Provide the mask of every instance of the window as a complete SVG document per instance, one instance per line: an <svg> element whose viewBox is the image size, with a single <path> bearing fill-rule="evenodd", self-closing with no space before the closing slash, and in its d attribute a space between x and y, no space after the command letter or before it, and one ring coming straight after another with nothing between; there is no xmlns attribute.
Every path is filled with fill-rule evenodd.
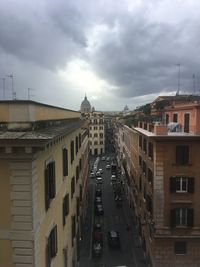
<svg viewBox="0 0 200 267"><path fill-rule="evenodd" d="M179 114L175 113L173 115L173 122L178 122L178 115Z"/></svg>
<svg viewBox="0 0 200 267"><path fill-rule="evenodd" d="M166 114L165 118L166 122L167 125L169 122L169 114Z"/></svg>
<svg viewBox="0 0 200 267"><path fill-rule="evenodd" d="M71 141L71 165L73 163L74 159L74 141Z"/></svg>
<svg viewBox="0 0 200 267"><path fill-rule="evenodd" d="M75 146L76 150L76 155L78 152L78 147L79 149L78 142L78 136L76 136L76 148Z"/></svg>
<svg viewBox="0 0 200 267"><path fill-rule="evenodd" d="M71 182L71 200L73 197L73 195L75 191L75 179L76 178L72 177Z"/></svg>
<svg viewBox="0 0 200 267"><path fill-rule="evenodd" d="M98 137L98 134L96 133L95 132L94 137Z"/></svg>
<svg viewBox="0 0 200 267"><path fill-rule="evenodd" d="M176 208L171 210L171 227L193 227L193 220L194 214L193 209L185 208Z"/></svg>
<svg viewBox="0 0 200 267"><path fill-rule="evenodd" d="M143 157L139 156L139 166L142 166L142 158Z"/></svg>
<svg viewBox="0 0 200 267"><path fill-rule="evenodd" d="M103 138L103 133L100 133L100 138Z"/></svg>
<svg viewBox="0 0 200 267"><path fill-rule="evenodd" d="M45 206L46 212L48 209L51 201L55 196L56 189L55 178L55 161L51 162L46 166L45 173Z"/></svg>
<svg viewBox="0 0 200 267"><path fill-rule="evenodd" d="M147 150L147 142L145 138L143 138L143 150L146 154Z"/></svg>
<svg viewBox="0 0 200 267"><path fill-rule="evenodd" d="M142 148L142 136L140 134L139 139L139 147Z"/></svg>
<svg viewBox="0 0 200 267"><path fill-rule="evenodd" d="M150 141L148 144L148 155L153 161L153 145Z"/></svg>
<svg viewBox="0 0 200 267"><path fill-rule="evenodd" d="M170 177L170 192L173 193L179 193L177 192L184 193L193 193L194 191L194 177Z"/></svg>
<svg viewBox="0 0 200 267"><path fill-rule="evenodd" d="M63 200L63 226L64 226L66 222L66 218L69 213L69 194L66 194Z"/></svg>
<svg viewBox="0 0 200 267"><path fill-rule="evenodd" d="M77 218L77 222L78 220L78 219L80 211L80 201L78 196L76 199L76 206Z"/></svg>
<svg viewBox="0 0 200 267"><path fill-rule="evenodd" d="M67 176L68 174L68 150L65 148L63 148L63 176Z"/></svg>
<svg viewBox="0 0 200 267"><path fill-rule="evenodd" d="M98 145L98 141L94 141L94 145Z"/></svg>
<svg viewBox="0 0 200 267"><path fill-rule="evenodd" d="M79 162L79 169L81 173L82 167L82 159L80 157Z"/></svg>
<svg viewBox="0 0 200 267"><path fill-rule="evenodd" d="M92 134L90 134L91 139L92 138Z"/></svg>
<svg viewBox="0 0 200 267"><path fill-rule="evenodd" d="M76 182L78 182L79 176L79 166L77 166L76 169Z"/></svg>
<svg viewBox="0 0 200 267"><path fill-rule="evenodd" d="M189 162L189 147L185 145L180 145L182 146L176 146L176 164L183 165L188 164Z"/></svg>
<svg viewBox="0 0 200 267"><path fill-rule="evenodd" d="M142 166L143 173L145 174L146 177L146 163L147 162L143 161Z"/></svg>
<svg viewBox="0 0 200 267"><path fill-rule="evenodd" d="M152 170L148 168L148 173L147 178L148 176L148 181L149 183L153 183L153 174Z"/></svg>
<svg viewBox="0 0 200 267"><path fill-rule="evenodd" d="M57 252L57 224L51 231L47 241L46 250L46 266L49 267L51 266L51 262L52 258L54 258L56 256Z"/></svg>
<svg viewBox="0 0 200 267"><path fill-rule="evenodd" d="M187 253L187 249L186 242L180 241L182 242L175 242L174 245L174 253L177 254L181 254L179 255L183 254L186 254Z"/></svg>
<svg viewBox="0 0 200 267"><path fill-rule="evenodd" d="M103 145L103 141L100 141L100 145Z"/></svg>
<svg viewBox="0 0 200 267"><path fill-rule="evenodd" d="M82 141L81 134L79 134L79 135L79 149L81 146Z"/></svg>
<svg viewBox="0 0 200 267"><path fill-rule="evenodd" d="M81 203L82 200L82 185L80 185L79 190L79 199Z"/></svg>

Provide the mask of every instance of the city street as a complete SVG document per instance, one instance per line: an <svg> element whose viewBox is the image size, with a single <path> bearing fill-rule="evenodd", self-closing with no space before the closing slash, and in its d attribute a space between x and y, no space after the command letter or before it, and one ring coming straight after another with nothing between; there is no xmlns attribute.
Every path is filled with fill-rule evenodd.
<svg viewBox="0 0 200 267"><path fill-rule="evenodd" d="M98 188L102 188L102 199L104 210L104 215L98 216L94 216L94 198L96 186L95 178L89 178L90 201L88 209L87 219L85 225L85 229L81 246L80 257L80 267L94 267L99 265L97 264L105 264L106 267L113 267L120 266L135 267L133 266L141 267L146 266L139 240L135 223L134 222L134 217L130 215L129 208L126 201L126 197L123 191L123 187L120 181L120 176L115 183L115 188L118 181L119 183L122 199L119 203L118 207L113 190L113 186L111 182L111 170L106 168L106 164L111 164L111 160L104 161L100 160L98 165L98 169L102 167L103 173L102 175L103 181L102 185L98 185ZM99 257L92 257L92 231L95 222L99 222L102 224L103 236L103 254ZM110 248L108 244L107 232L111 230L118 231L120 235L121 248ZM105 155L107 159L108 156L111 158L111 155Z"/></svg>

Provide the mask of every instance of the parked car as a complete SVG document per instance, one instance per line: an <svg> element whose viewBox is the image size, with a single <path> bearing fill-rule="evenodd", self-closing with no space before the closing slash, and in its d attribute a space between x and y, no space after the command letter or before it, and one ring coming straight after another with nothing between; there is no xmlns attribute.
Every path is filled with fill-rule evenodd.
<svg viewBox="0 0 200 267"><path fill-rule="evenodd" d="M97 221L94 225L94 228L93 229L98 231L102 231L102 224L98 222Z"/></svg>
<svg viewBox="0 0 200 267"><path fill-rule="evenodd" d="M90 174L90 178L95 178L96 176L94 172L91 172Z"/></svg>
<svg viewBox="0 0 200 267"><path fill-rule="evenodd" d="M103 174L103 169L101 168L97 171L101 174Z"/></svg>
<svg viewBox="0 0 200 267"><path fill-rule="evenodd" d="M96 184L102 184L103 182L102 177L97 177L96 180Z"/></svg>
<svg viewBox="0 0 200 267"><path fill-rule="evenodd" d="M95 204L100 204L98 203L102 204L102 198L100 196L96 196L95 199Z"/></svg>
<svg viewBox="0 0 200 267"><path fill-rule="evenodd" d="M110 157L108 157L107 156L106 161L110 161Z"/></svg>
<svg viewBox="0 0 200 267"><path fill-rule="evenodd" d="M100 257L102 254L103 249L101 243L95 242L94 241L92 249L92 253L93 257Z"/></svg>
<svg viewBox="0 0 200 267"><path fill-rule="evenodd" d="M106 169L111 169L111 165L107 164L109 165L106 165Z"/></svg>
<svg viewBox="0 0 200 267"><path fill-rule="evenodd" d="M106 159L103 155L102 160L102 161L106 161L104 160Z"/></svg>
<svg viewBox="0 0 200 267"><path fill-rule="evenodd" d="M104 214L104 212L103 205L101 204L95 204L95 215L99 216Z"/></svg>
<svg viewBox="0 0 200 267"><path fill-rule="evenodd" d="M101 177L101 172L98 170L96 173L96 177Z"/></svg>
<svg viewBox="0 0 200 267"><path fill-rule="evenodd" d="M114 248L120 248L121 245L120 242L119 232L117 231L111 230L107 232L108 243L109 247Z"/></svg>
<svg viewBox="0 0 200 267"><path fill-rule="evenodd" d="M98 188L95 190L95 197L100 196L101 198L102 194L102 189Z"/></svg>
<svg viewBox="0 0 200 267"><path fill-rule="evenodd" d="M116 175L111 175L111 180L112 182L116 182L117 178L116 179Z"/></svg>

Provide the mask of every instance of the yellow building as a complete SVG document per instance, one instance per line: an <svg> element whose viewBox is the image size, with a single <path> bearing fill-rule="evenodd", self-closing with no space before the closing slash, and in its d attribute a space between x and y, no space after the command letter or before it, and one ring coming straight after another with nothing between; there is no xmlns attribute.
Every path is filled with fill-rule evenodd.
<svg viewBox="0 0 200 267"><path fill-rule="evenodd" d="M88 167L88 130L83 128L85 122L81 120L79 112L42 104L31 101L0 101L0 194L1 198L0 205L0 267L25 267L76 266L79 250L78 241L81 233L80 218L83 211L85 194L84 189L87 182ZM87 167L84 171L82 166Z"/></svg>

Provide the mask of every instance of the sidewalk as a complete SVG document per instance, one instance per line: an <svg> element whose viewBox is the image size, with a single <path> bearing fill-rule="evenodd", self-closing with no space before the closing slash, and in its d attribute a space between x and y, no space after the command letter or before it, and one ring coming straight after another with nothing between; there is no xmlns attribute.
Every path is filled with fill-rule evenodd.
<svg viewBox="0 0 200 267"><path fill-rule="evenodd" d="M134 216L135 215L131 215L130 207L129 206L126 199L124 199L123 204L123 210L124 218L128 228L128 230L130 233L130 239L132 250L132 254L135 262L135 266L138 267L146 267L148 266L145 259L143 250L142 249L139 237L138 232L136 228L136 224Z"/></svg>

